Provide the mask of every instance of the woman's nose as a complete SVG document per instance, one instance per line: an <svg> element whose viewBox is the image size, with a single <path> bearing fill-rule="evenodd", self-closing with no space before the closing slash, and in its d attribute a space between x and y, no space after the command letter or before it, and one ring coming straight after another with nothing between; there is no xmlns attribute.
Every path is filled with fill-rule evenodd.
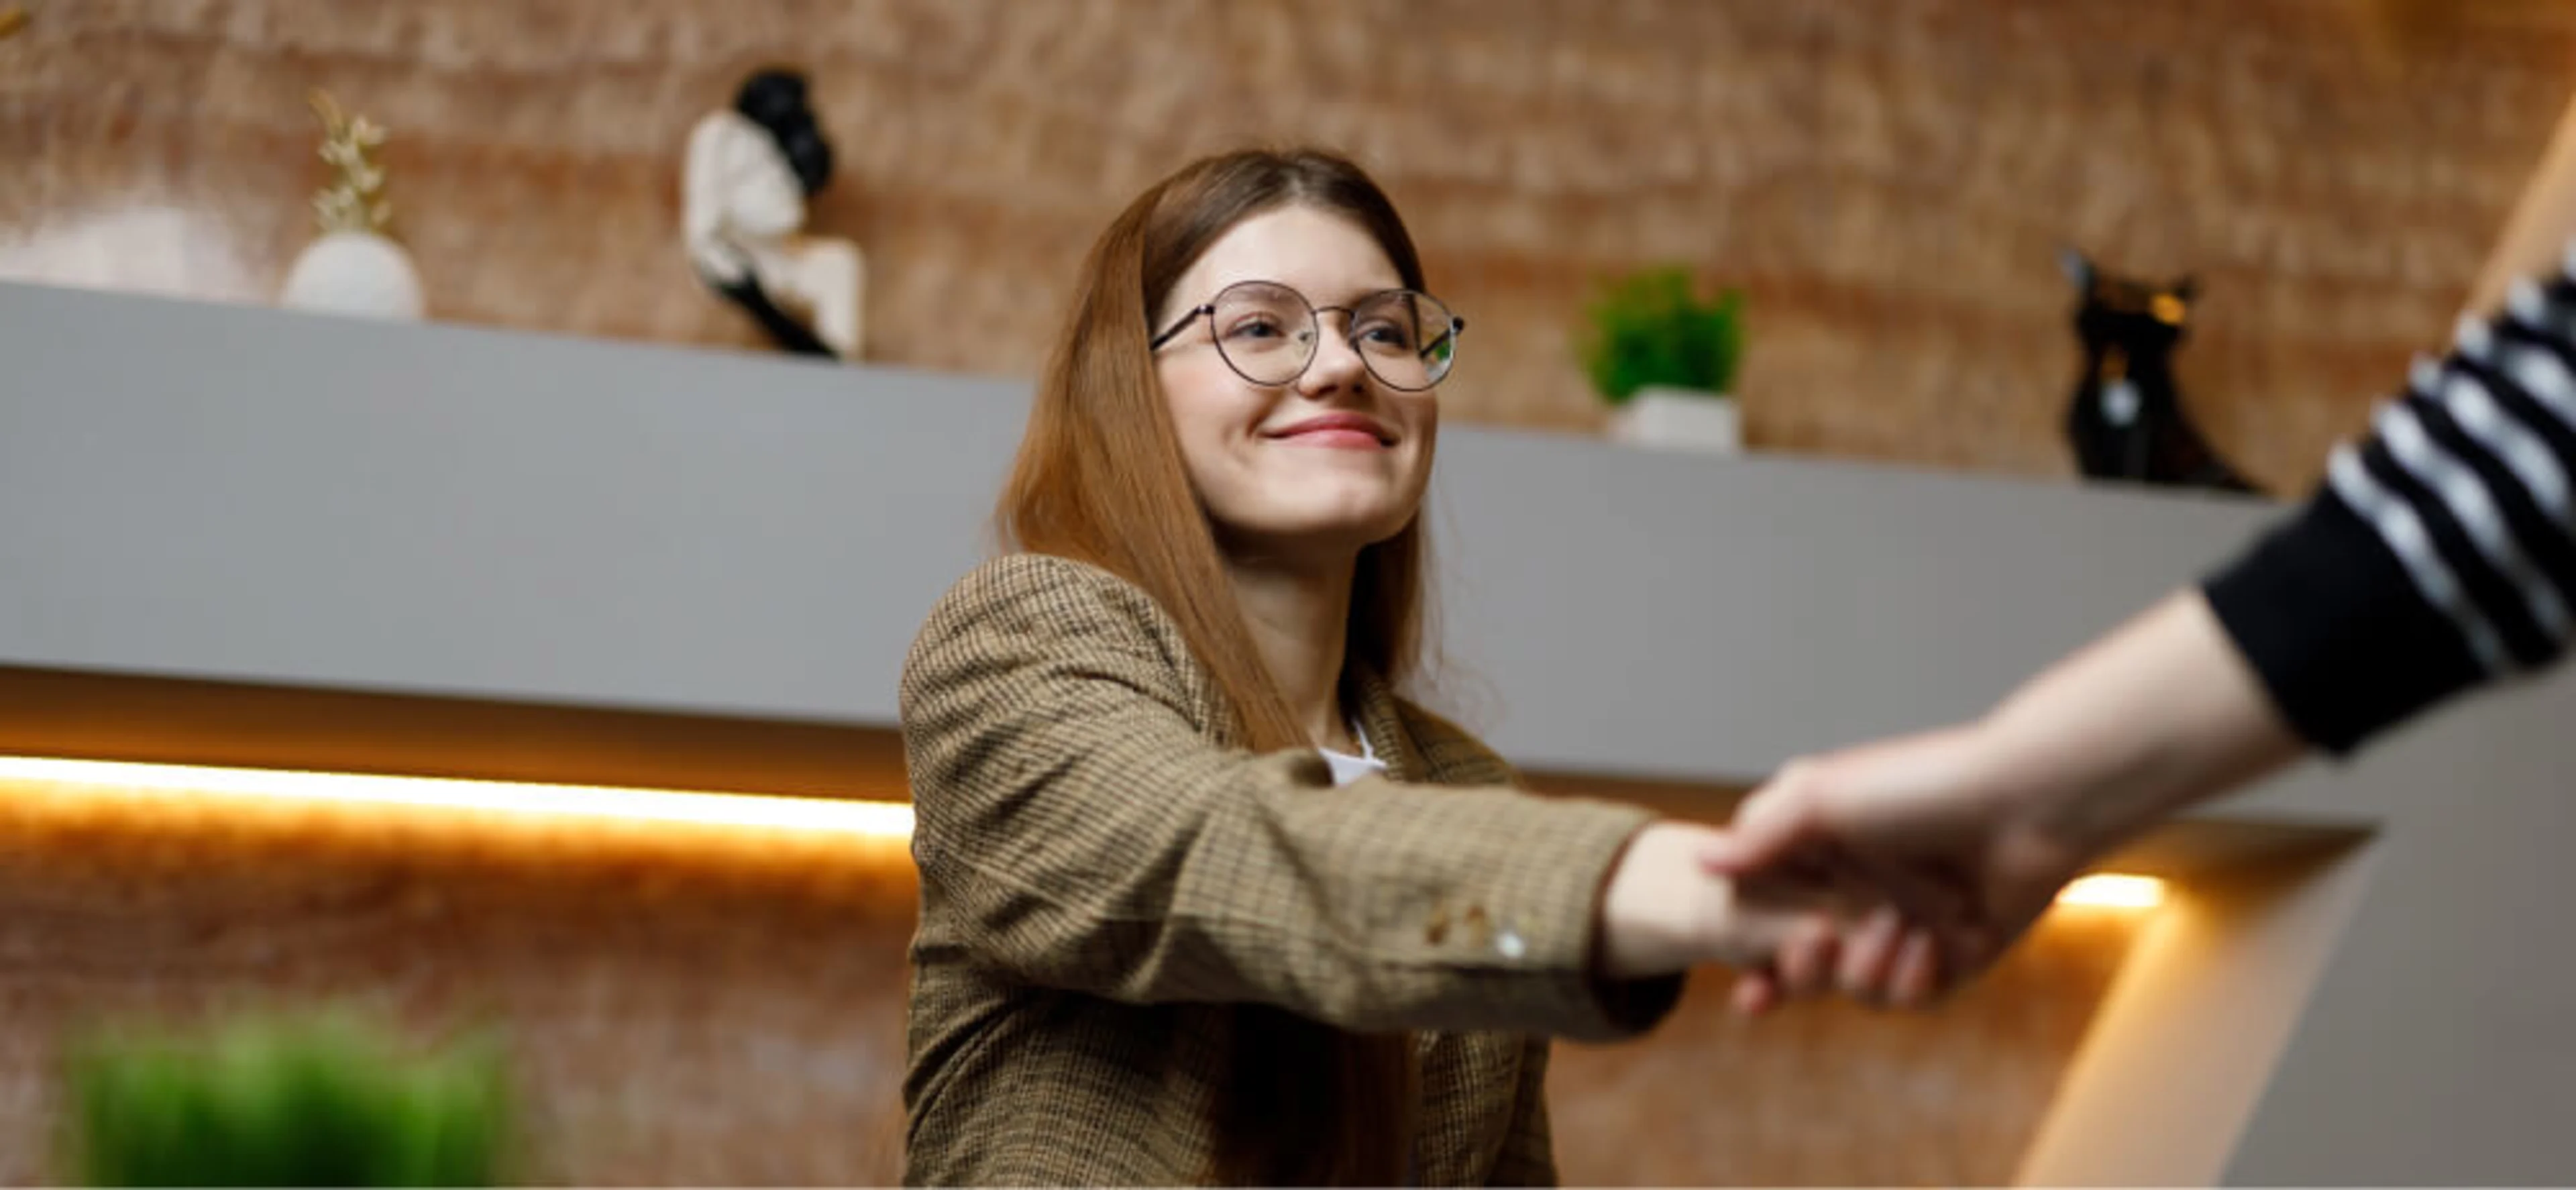
<svg viewBox="0 0 2576 1190"><path fill-rule="evenodd" d="M1317 354L1300 380L1300 390L1316 393L1328 392L1336 388L1358 385L1366 365L1347 335L1338 332L1327 323L1318 326Z"/></svg>

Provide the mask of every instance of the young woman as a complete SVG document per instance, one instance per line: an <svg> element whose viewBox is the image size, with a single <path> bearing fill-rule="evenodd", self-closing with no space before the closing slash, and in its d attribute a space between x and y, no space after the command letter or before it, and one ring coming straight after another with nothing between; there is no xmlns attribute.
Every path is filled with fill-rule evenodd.
<svg viewBox="0 0 2576 1190"><path fill-rule="evenodd" d="M1670 1009L1689 966L1757 963L1830 924L1787 905L1755 905L1697 862L1715 833L1616 805L1517 793L1510 768L1474 738L1397 695L1421 647L1425 536L1418 513L1434 459L1438 387L1455 361L1464 324L1429 294L1412 241L1385 195L1354 165L1327 154L1242 152L1195 163L1137 198L1092 249L999 511L1009 554L963 578L931 614L907 663L901 694L923 895L910 1006L908 1181L970 1184L1551 1182L1554 1171L1543 1091L1548 1036L1612 1039L1645 1031Z"/></svg>

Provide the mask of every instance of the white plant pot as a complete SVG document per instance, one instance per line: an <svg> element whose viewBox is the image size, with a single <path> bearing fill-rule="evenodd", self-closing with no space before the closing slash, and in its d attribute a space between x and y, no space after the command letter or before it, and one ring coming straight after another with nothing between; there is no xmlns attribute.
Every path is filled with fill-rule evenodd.
<svg viewBox="0 0 2576 1190"><path fill-rule="evenodd" d="M408 252L396 242L371 232L332 232L314 240L297 258L282 289L279 305L291 309L401 320L419 320L425 313L422 282Z"/></svg>
<svg viewBox="0 0 2576 1190"><path fill-rule="evenodd" d="M1652 386L1638 390L1627 403L1614 410L1607 434L1612 440L1645 447L1734 455L1742 451L1738 403L1730 397L1697 390Z"/></svg>

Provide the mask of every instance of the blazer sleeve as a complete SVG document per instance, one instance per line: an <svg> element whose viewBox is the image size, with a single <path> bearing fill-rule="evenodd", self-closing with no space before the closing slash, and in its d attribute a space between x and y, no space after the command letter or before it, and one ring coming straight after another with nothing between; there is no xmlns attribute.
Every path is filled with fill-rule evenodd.
<svg viewBox="0 0 2576 1190"><path fill-rule="evenodd" d="M1373 777L1336 789L1321 755L1305 750L1257 755L1212 744L1195 725L1176 633L1140 591L1104 572L1063 560L1021 554L979 567L943 599L918 637L904 670L901 713L917 820L912 850L924 884L924 914L944 914L970 959L1017 981L1135 1003L1243 1002L1273 1005L1349 1030L1507 1030L1606 1040L1635 1034L1670 1010L1678 980L1598 987L1589 972L1597 897L1612 863L1650 816L1635 808L1534 796L1502 788L1416 787Z"/></svg>

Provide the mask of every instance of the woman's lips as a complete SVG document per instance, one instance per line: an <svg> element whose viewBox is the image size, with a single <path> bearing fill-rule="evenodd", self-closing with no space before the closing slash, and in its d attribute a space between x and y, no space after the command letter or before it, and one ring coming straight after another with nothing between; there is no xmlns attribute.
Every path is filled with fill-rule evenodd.
<svg viewBox="0 0 2576 1190"><path fill-rule="evenodd" d="M1387 449L1387 445L1374 434L1361 430L1345 428L1317 428L1319 429L1294 431L1280 436L1278 440L1288 444L1335 449L1376 451Z"/></svg>
<svg viewBox="0 0 2576 1190"><path fill-rule="evenodd" d="M1300 445L1353 450L1382 450L1392 445L1392 434L1372 418L1352 413L1336 413L1313 418L1286 427L1269 435L1275 440Z"/></svg>

